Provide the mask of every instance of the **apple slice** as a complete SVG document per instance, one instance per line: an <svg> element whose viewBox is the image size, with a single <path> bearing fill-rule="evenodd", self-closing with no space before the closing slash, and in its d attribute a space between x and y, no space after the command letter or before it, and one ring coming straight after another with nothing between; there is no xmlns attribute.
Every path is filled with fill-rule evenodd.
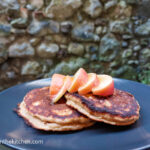
<svg viewBox="0 0 150 150"><path fill-rule="evenodd" d="M52 83L50 87L50 98L51 98L53 103L56 103L65 93L70 85L72 81L72 77L68 76L64 76L59 74L54 74L52 78Z"/></svg>
<svg viewBox="0 0 150 150"><path fill-rule="evenodd" d="M93 87L97 86L99 84L99 80L96 74L94 73L89 73L88 75L88 79L87 83L86 83L78 89L78 93L84 95L82 94L86 94L92 91Z"/></svg>
<svg viewBox="0 0 150 150"><path fill-rule="evenodd" d="M59 92L62 87L64 83L65 76L60 74L54 74L52 77L52 79L50 87L50 98L54 99L52 98L56 96L55 95Z"/></svg>
<svg viewBox="0 0 150 150"><path fill-rule="evenodd" d="M98 85L92 89L92 93L95 95L106 96L112 95L114 91L114 82L112 77L108 75L98 75L99 83L99 85Z"/></svg>
<svg viewBox="0 0 150 150"><path fill-rule="evenodd" d="M77 92L79 88L80 87L84 85L84 83L85 85L88 80L88 75L86 71L82 68L80 68L75 74L73 78L72 82L68 90L68 92L73 93L73 92Z"/></svg>

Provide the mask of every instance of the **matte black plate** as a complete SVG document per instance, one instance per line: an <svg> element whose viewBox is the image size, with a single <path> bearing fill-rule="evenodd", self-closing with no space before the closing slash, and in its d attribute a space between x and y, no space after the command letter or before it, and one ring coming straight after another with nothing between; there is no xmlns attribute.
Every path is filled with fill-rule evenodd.
<svg viewBox="0 0 150 150"><path fill-rule="evenodd" d="M39 131L30 127L26 125L23 119L17 116L13 109L17 107L17 104L21 102L26 93L32 89L46 86L50 85L50 79L43 79L15 86L4 91L0 93L0 140L14 140L18 139L27 140L43 140L43 144L7 144L7 146L19 149L23 149L50 150L48 149L63 150L89 150L112 149L117 150L130 149L137 149L135 148L141 149L150 147L150 87L139 83L127 80L119 79L115 79L115 87L122 90L127 91L133 94L138 101L141 107L140 115L140 119L134 124L130 126L121 127L108 125L103 123L98 123L92 127L81 131L71 132L45 132Z"/></svg>

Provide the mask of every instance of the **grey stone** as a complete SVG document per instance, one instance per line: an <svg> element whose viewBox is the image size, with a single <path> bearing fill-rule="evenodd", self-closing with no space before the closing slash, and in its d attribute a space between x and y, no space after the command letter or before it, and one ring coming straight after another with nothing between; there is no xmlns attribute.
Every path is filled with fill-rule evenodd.
<svg viewBox="0 0 150 150"><path fill-rule="evenodd" d="M122 43L122 47L125 48L129 47L128 46L128 42L124 41Z"/></svg>
<svg viewBox="0 0 150 150"><path fill-rule="evenodd" d="M110 63L110 67L115 69L116 68L120 66L120 62L116 60L115 60Z"/></svg>
<svg viewBox="0 0 150 150"><path fill-rule="evenodd" d="M7 59L8 58L8 54L6 50L6 48L4 44L0 44L0 64L4 63Z"/></svg>
<svg viewBox="0 0 150 150"><path fill-rule="evenodd" d="M91 61L97 61L98 59L98 55L96 54L92 54L90 58Z"/></svg>
<svg viewBox="0 0 150 150"><path fill-rule="evenodd" d="M135 80L137 75L137 74L136 70L132 67L127 65L124 65L122 66L116 70L113 70L111 74L113 76L118 77L122 76L123 78L128 79Z"/></svg>
<svg viewBox="0 0 150 150"><path fill-rule="evenodd" d="M51 67L55 64L54 63L52 59L46 59L42 60L45 61L43 63L49 67Z"/></svg>
<svg viewBox="0 0 150 150"><path fill-rule="evenodd" d="M48 17L52 18L59 19L63 20L68 18L72 16L78 8L82 5L82 1L80 0L64 0L66 1L62 0L52 0L49 5L46 9L46 11L45 12Z"/></svg>
<svg viewBox="0 0 150 150"><path fill-rule="evenodd" d="M93 72L99 74L104 74L105 73L104 70L107 70L103 67L105 66L101 63L98 63L93 61L91 62L90 62L88 70L88 72Z"/></svg>
<svg viewBox="0 0 150 150"><path fill-rule="evenodd" d="M17 36L18 35L22 35L26 33L26 30L24 29L12 28L11 31L11 33Z"/></svg>
<svg viewBox="0 0 150 150"><path fill-rule="evenodd" d="M26 6L28 1L24 0L19 0L20 6Z"/></svg>
<svg viewBox="0 0 150 150"><path fill-rule="evenodd" d="M75 43L70 43L68 47L68 53L77 55L82 56L84 53L84 48L83 44Z"/></svg>
<svg viewBox="0 0 150 150"><path fill-rule="evenodd" d="M37 37L36 39L36 37L31 39L30 38L30 42L32 46L34 46L38 45L41 39Z"/></svg>
<svg viewBox="0 0 150 150"><path fill-rule="evenodd" d="M83 20L84 20L82 14L79 12L77 12L77 19L80 24Z"/></svg>
<svg viewBox="0 0 150 150"><path fill-rule="evenodd" d="M77 40L80 41L86 41L84 42L88 41L87 42L91 41L98 42L100 39L100 37L92 32L94 32L94 24L90 23L83 23L83 24L76 26L72 31L72 37Z"/></svg>
<svg viewBox="0 0 150 150"><path fill-rule="evenodd" d="M138 20L140 18L137 16L133 16L130 18L134 21Z"/></svg>
<svg viewBox="0 0 150 150"><path fill-rule="evenodd" d="M13 42L14 42L16 37L14 36L16 35L13 35L9 37L9 41L7 38L8 43Z"/></svg>
<svg viewBox="0 0 150 150"><path fill-rule="evenodd" d="M48 32L51 33L59 33L60 29L60 26L58 22L51 20L49 22Z"/></svg>
<svg viewBox="0 0 150 150"><path fill-rule="evenodd" d="M60 44L68 44L68 41L70 38L71 37L59 34L56 34L52 36L53 43L54 42Z"/></svg>
<svg viewBox="0 0 150 150"><path fill-rule="evenodd" d="M87 53L85 53L84 58L87 58L85 59L90 60L91 54Z"/></svg>
<svg viewBox="0 0 150 150"><path fill-rule="evenodd" d="M130 65L138 65L139 63L139 61L137 60L129 60L128 63Z"/></svg>
<svg viewBox="0 0 150 150"><path fill-rule="evenodd" d="M34 7L39 9L43 7L42 6L44 5L44 0L29 0L29 3Z"/></svg>
<svg viewBox="0 0 150 150"><path fill-rule="evenodd" d="M126 33L130 33L131 32L129 28L128 29L129 20L128 19L126 20L122 20L112 21L110 24L110 31L114 33L125 34Z"/></svg>
<svg viewBox="0 0 150 150"><path fill-rule="evenodd" d="M111 1L106 2L104 6L105 11L109 10L109 9L114 7L115 5L116 7L117 1L118 0L109 0Z"/></svg>
<svg viewBox="0 0 150 150"><path fill-rule="evenodd" d="M66 75L73 75L80 67L84 67L88 62L88 60L84 58L78 57L79 58L73 57L72 57L67 60L65 60L56 65L49 73L45 75L45 77L49 77L53 75L55 73L60 73Z"/></svg>
<svg viewBox="0 0 150 150"><path fill-rule="evenodd" d="M17 18L19 19L15 19L11 21L11 25L16 28L26 28L28 26L28 22L27 18Z"/></svg>
<svg viewBox="0 0 150 150"><path fill-rule="evenodd" d="M137 39L133 39L131 40L130 41L130 46L133 48L137 46L138 44L139 46L139 41Z"/></svg>
<svg viewBox="0 0 150 150"><path fill-rule="evenodd" d="M123 74L127 71L127 67L125 66L124 66L116 70L113 70L111 74L111 75L117 77Z"/></svg>
<svg viewBox="0 0 150 150"><path fill-rule="evenodd" d="M98 45L90 43L88 44L86 44L85 48L87 53L97 53L98 51Z"/></svg>
<svg viewBox="0 0 150 150"><path fill-rule="evenodd" d="M149 62L150 62L150 48L145 48L140 51L139 59L141 64L145 64Z"/></svg>
<svg viewBox="0 0 150 150"><path fill-rule="evenodd" d="M127 5L126 1L124 1L120 0L119 4L122 8L126 8L127 6Z"/></svg>
<svg viewBox="0 0 150 150"><path fill-rule="evenodd" d="M67 50L68 46L63 44L61 44L60 47L60 49Z"/></svg>
<svg viewBox="0 0 150 150"><path fill-rule="evenodd" d="M7 9L17 7L19 6L18 0L1 0L0 5L0 10L7 8Z"/></svg>
<svg viewBox="0 0 150 150"><path fill-rule="evenodd" d="M145 63L144 65L143 63L141 68L148 70L150 70L150 63Z"/></svg>
<svg viewBox="0 0 150 150"><path fill-rule="evenodd" d="M14 42L15 37L13 36L9 36L9 38L7 37L0 37L0 43L1 47L0 45L1 48L6 46L12 42L13 40Z"/></svg>
<svg viewBox="0 0 150 150"><path fill-rule="evenodd" d="M48 42L54 41L53 40L52 36L48 35L44 37L44 39L47 43Z"/></svg>
<svg viewBox="0 0 150 150"><path fill-rule="evenodd" d="M133 47L134 52L135 51L139 51L141 48L141 46L139 45L137 45Z"/></svg>
<svg viewBox="0 0 150 150"><path fill-rule="evenodd" d="M28 41L23 39L24 40L20 39L22 40L19 40L15 42L11 45L10 46L8 49L8 53L9 57L23 57L30 56L34 56L35 52L34 53L34 49Z"/></svg>
<svg viewBox="0 0 150 150"><path fill-rule="evenodd" d="M121 49L121 43L117 40L113 34L108 34L104 36L101 40L99 51L99 56L100 60L105 61L111 61L117 57L118 54L118 57Z"/></svg>
<svg viewBox="0 0 150 150"><path fill-rule="evenodd" d="M60 27L58 22L52 21L53 20L48 21L44 20L46 21L41 21L33 20L31 24L29 26L27 30L28 33L32 35L37 35L42 36L47 34L48 33L59 33L59 31Z"/></svg>
<svg viewBox="0 0 150 150"><path fill-rule="evenodd" d="M42 36L47 34L47 29L49 25L49 22L47 21L42 21L40 22L36 20L33 20L29 26L27 30L28 33L32 35L37 35Z"/></svg>
<svg viewBox="0 0 150 150"><path fill-rule="evenodd" d="M148 46L149 41L148 38L141 38L140 40L141 46Z"/></svg>
<svg viewBox="0 0 150 150"><path fill-rule="evenodd" d="M127 19L127 18L131 17L132 11L132 7L130 5L126 5L128 4L124 1L118 1L116 6L110 11L108 11L108 15L107 16L112 19L119 20Z"/></svg>
<svg viewBox="0 0 150 150"><path fill-rule="evenodd" d="M21 75L37 75L41 72L41 68L40 64L36 61L29 61L27 62L22 66L21 71Z"/></svg>
<svg viewBox="0 0 150 150"><path fill-rule="evenodd" d="M0 24L0 36L6 36L10 35L11 31L11 26L8 24Z"/></svg>
<svg viewBox="0 0 150 150"><path fill-rule="evenodd" d="M105 25L102 30L102 34L106 34L108 31L108 29Z"/></svg>
<svg viewBox="0 0 150 150"><path fill-rule="evenodd" d="M134 23L134 25L138 26L142 24L142 20L135 20Z"/></svg>
<svg viewBox="0 0 150 150"><path fill-rule="evenodd" d="M8 71L7 73L6 71L7 78L10 79L15 79L16 77L16 73L13 71Z"/></svg>
<svg viewBox="0 0 150 150"><path fill-rule="evenodd" d="M96 34L98 34L98 35L102 33L102 26L98 26L97 28L96 26Z"/></svg>
<svg viewBox="0 0 150 150"><path fill-rule="evenodd" d="M35 7L30 4L27 4L26 7L29 11L34 11L35 9Z"/></svg>
<svg viewBox="0 0 150 150"><path fill-rule="evenodd" d="M133 49L127 49L125 50L124 50L122 54L122 58L127 58L131 57L133 53L132 50Z"/></svg>
<svg viewBox="0 0 150 150"><path fill-rule="evenodd" d="M51 43L42 42L38 47L37 50L38 55L43 58L54 58L58 52L59 50L59 46L57 44Z"/></svg>
<svg viewBox="0 0 150 150"><path fill-rule="evenodd" d="M133 35L127 34L123 34L122 38L125 40L129 40L133 38Z"/></svg>
<svg viewBox="0 0 150 150"><path fill-rule="evenodd" d="M9 70L10 66L8 62L4 62L1 66L1 70L4 72L7 72L5 71Z"/></svg>
<svg viewBox="0 0 150 150"><path fill-rule="evenodd" d="M138 54L137 52L134 52L133 55L134 58L137 58Z"/></svg>
<svg viewBox="0 0 150 150"><path fill-rule="evenodd" d="M142 36L146 36L150 35L150 21L149 19L146 23L142 24L139 26L135 28L135 34L138 35Z"/></svg>
<svg viewBox="0 0 150 150"><path fill-rule="evenodd" d="M101 2L98 0L86 0L84 6L83 10L84 10L85 13L89 15L93 18L95 18L101 15L101 14L103 10L103 8Z"/></svg>
<svg viewBox="0 0 150 150"><path fill-rule="evenodd" d="M61 23L61 32L66 34L70 33L73 27L73 22L69 21L65 21Z"/></svg>

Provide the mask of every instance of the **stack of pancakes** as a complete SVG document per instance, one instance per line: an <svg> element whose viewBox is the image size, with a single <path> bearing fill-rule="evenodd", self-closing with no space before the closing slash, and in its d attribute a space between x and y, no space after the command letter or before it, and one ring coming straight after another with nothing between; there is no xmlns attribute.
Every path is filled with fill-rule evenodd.
<svg viewBox="0 0 150 150"><path fill-rule="evenodd" d="M64 131L79 130L93 125L96 121L103 122L108 124L117 125L129 125L133 123L139 119L139 113L140 107L138 103L135 99L133 95L123 91L115 89L114 94L111 96L105 97L95 96L91 94L84 95L80 95L77 93L65 93L65 99L63 98L54 105L49 97L49 87L45 87L43 88L35 89L31 91L25 96L23 100L18 106L17 114L24 118L26 122L34 128L47 131Z"/></svg>
<svg viewBox="0 0 150 150"><path fill-rule="evenodd" d="M84 116L74 109L66 105L65 100L63 99L59 100L59 102L55 104L52 104L52 102L49 96L49 87L45 87L43 88L35 89L29 92L24 98L22 102L18 106L19 109L17 111L19 115L23 117L28 125L30 125L34 128L43 130L48 131L63 131L78 130L83 128L88 127L94 124L94 121L93 121L88 118Z"/></svg>

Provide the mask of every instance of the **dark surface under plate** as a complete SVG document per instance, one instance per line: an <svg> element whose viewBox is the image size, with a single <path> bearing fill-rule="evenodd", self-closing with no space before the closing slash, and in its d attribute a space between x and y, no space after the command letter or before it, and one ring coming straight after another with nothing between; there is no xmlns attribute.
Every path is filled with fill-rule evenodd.
<svg viewBox="0 0 150 150"><path fill-rule="evenodd" d="M121 127L108 125L103 123L97 123L92 127L85 129L81 131L71 132L49 132L39 131L30 127L26 125L23 119L17 116L13 109L17 107L17 104L21 102L26 93L32 89L47 86L50 84L50 79L43 79L15 86L4 91L0 93L0 140L14 140L18 139L27 140L43 140L43 144L6 144L10 147L21 149L26 149L47 150L51 149L60 150L77 150L81 149L88 150L113 149L117 150L132 149L142 149L150 147L150 87L139 83L127 80L119 79L115 79L115 87L122 90L127 91L133 94L138 101L141 107L140 114L140 119L134 124L130 126Z"/></svg>

